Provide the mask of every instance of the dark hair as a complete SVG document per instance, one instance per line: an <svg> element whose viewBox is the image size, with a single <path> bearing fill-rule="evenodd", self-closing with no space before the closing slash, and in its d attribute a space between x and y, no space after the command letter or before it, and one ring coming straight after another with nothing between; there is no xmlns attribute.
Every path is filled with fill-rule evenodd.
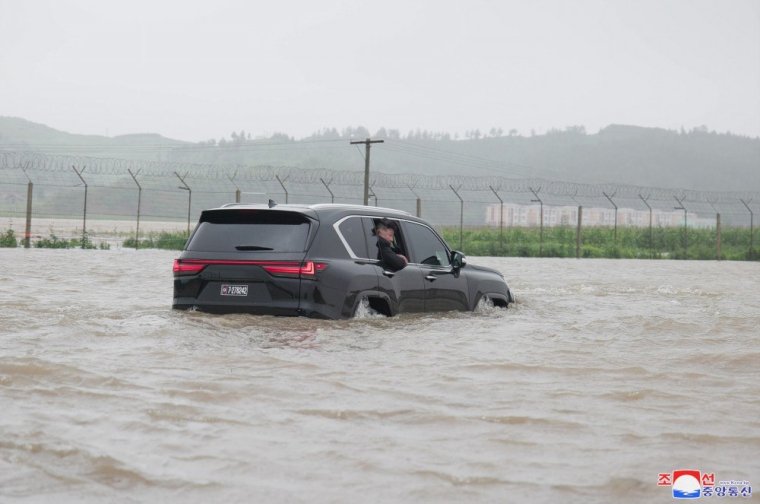
<svg viewBox="0 0 760 504"><path fill-rule="evenodd" d="M375 230L384 229L390 229L395 231L397 228L397 224L394 222L386 218L383 218L377 222L375 226Z"/></svg>

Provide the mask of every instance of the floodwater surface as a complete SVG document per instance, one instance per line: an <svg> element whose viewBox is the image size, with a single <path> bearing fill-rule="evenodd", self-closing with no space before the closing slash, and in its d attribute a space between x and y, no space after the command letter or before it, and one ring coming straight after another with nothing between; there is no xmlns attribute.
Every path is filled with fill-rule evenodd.
<svg viewBox="0 0 760 504"><path fill-rule="evenodd" d="M716 480L746 480L760 486L760 263L490 258L469 257L469 262L500 269L519 299L509 310L328 321L171 311L173 252L118 250L105 251L0 249L0 502L672 502L671 487L657 486L658 474L689 468L715 474Z"/></svg>

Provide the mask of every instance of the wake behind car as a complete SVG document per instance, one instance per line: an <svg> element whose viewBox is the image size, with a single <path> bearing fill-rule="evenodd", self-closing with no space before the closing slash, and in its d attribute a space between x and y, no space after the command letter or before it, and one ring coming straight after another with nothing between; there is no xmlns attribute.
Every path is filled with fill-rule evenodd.
<svg viewBox="0 0 760 504"><path fill-rule="evenodd" d="M278 205L271 202L267 205L231 204L202 212L197 226L174 265L174 289L173 308L223 313L232 312L339 319L352 317L363 303L389 317L400 313L457 310L474 310L482 299L505 309L514 299L502 275L495 270L467 264L462 253L451 250L433 228L423 220L402 211L375 207L329 204L305 205ZM395 272L379 259L375 230L381 222L390 223L395 229L394 248L408 259L408 264Z"/></svg>

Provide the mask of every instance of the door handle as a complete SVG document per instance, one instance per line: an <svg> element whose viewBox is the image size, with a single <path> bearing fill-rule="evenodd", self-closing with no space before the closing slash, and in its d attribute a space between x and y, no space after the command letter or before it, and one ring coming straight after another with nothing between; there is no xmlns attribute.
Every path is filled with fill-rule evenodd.
<svg viewBox="0 0 760 504"><path fill-rule="evenodd" d="M433 281L434 281L438 278L436 277L438 276L430 274L426 276L425 279L432 282Z"/></svg>
<svg viewBox="0 0 760 504"><path fill-rule="evenodd" d="M383 270L382 274L390 278L394 276L395 274L394 272L387 270Z"/></svg>

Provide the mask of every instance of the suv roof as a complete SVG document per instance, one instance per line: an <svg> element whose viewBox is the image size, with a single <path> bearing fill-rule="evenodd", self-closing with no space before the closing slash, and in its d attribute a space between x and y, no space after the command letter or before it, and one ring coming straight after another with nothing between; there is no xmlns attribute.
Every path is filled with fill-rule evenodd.
<svg viewBox="0 0 760 504"><path fill-rule="evenodd" d="M314 204L310 205L300 204L277 204L271 207L266 204L255 204L229 203L213 210L226 209L258 209L302 212L308 215L319 214L333 215L345 212L376 212L389 215L390 216L395 215L399 217L414 217L408 212L390 208L370 206L346 204Z"/></svg>

